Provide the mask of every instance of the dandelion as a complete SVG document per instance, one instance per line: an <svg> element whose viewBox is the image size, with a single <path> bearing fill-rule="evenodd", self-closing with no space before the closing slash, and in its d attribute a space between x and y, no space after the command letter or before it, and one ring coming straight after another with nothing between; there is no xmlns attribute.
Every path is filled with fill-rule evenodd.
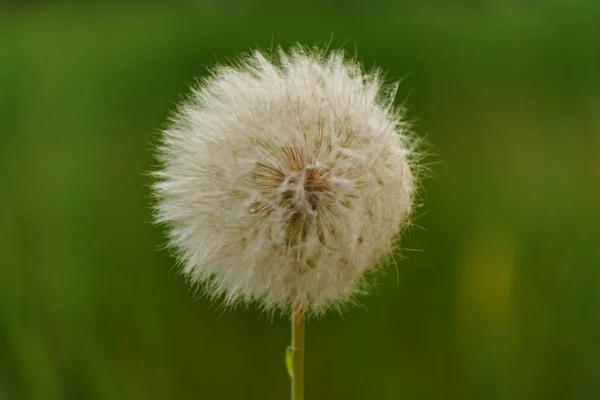
<svg viewBox="0 0 600 400"><path fill-rule="evenodd" d="M225 305L256 303L266 310L281 310L292 314L292 363L293 399L302 400L302 367L305 313L322 314L350 301L365 289L364 274L378 268L392 251L398 234L407 224L412 211L415 194L414 145L400 111L393 106L395 87L385 87L378 71L368 73L354 60L347 59L342 52L295 47L287 53L281 50L272 58L257 51L232 66L219 66L200 84L180 107L169 128L164 133L158 154L163 167L155 173L156 220L169 226L170 242L182 266L182 272L193 283L201 285L207 295L224 300Z"/></svg>

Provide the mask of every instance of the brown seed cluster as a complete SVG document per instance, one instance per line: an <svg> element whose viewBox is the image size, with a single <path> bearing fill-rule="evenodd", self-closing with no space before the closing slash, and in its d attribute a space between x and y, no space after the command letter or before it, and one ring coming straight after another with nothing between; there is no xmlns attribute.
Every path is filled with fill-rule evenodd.
<svg viewBox="0 0 600 400"><path fill-rule="evenodd" d="M280 162L277 167L258 162L256 169L253 173L253 178L258 188L267 199L273 199L272 203L255 202L248 211L253 215L265 217L274 211L274 204L288 211L288 238L296 240L304 237L310 221L316 216L322 206L323 194L331 188L327 179L329 171L325 168L315 166L315 158L308 156L304 150L297 147L283 146L278 158Z"/></svg>

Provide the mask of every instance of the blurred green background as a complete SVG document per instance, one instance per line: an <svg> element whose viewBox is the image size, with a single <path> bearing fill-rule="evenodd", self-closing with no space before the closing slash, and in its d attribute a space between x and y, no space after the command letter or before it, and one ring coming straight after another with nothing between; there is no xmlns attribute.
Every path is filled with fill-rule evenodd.
<svg viewBox="0 0 600 400"><path fill-rule="evenodd" d="M50 3L12 2L0 6L0 400L107 399L286 399L289 391L283 356L289 341L288 320L272 319L253 309L221 313L217 305L199 297L174 270L161 229L151 225L147 171L156 167L149 150L156 143L157 133L196 78L206 74L207 67L256 46L329 43L357 53L366 66L382 66L390 79L403 79L398 96L421 135L427 135L435 177L424 182L424 204L414 227L404 241L404 260L379 280L376 292L343 315L309 323L307 335L307 399L600 399L600 3L592 1L352 1L296 2L224 0L217 2Z"/></svg>

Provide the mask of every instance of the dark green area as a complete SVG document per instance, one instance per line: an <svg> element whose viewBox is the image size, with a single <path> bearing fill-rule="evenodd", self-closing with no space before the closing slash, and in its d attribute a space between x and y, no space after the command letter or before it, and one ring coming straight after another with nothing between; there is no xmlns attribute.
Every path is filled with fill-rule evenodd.
<svg viewBox="0 0 600 400"><path fill-rule="evenodd" d="M164 234L151 224L147 172L156 166L148 150L156 143L157 133L193 81L215 63L256 46L330 43L357 53L366 66L383 66L390 79L404 78L397 99L408 106L417 132L428 135L434 179L426 180L422 211L404 244L406 258L381 279L374 294L342 316L334 315L307 325L307 400L359 399L596 399L600 389L600 7L591 1L529 1L466 1L459 7L440 2L327 2L287 8L274 1L176 5L146 4L31 5L0 10L0 400L109 399L286 399L289 391L284 355L289 339L288 321L244 309L221 313L218 306L198 297L174 271L174 260L162 249Z"/></svg>

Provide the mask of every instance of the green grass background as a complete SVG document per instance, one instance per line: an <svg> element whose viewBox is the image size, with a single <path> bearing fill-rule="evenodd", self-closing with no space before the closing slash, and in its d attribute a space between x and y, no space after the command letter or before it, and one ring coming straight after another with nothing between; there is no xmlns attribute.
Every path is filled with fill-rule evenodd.
<svg viewBox="0 0 600 400"><path fill-rule="evenodd" d="M156 143L157 133L196 78L217 62L257 46L328 43L357 53L366 66L382 66L390 79L403 79L397 101L406 103L417 132L428 137L435 177L424 182L424 205L414 227L404 241L406 259L378 281L375 293L344 314L309 322L307 336L307 399L524 399L596 399L600 394L600 8L596 1L394 1L380 2L337 1L294 3L224 0L219 2L39 3L0 6L0 400L286 399L289 391L283 356L289 340L288 322L247 308L221 313L217 306L198 296L173 269L174 261L161 247L166 239L160 229L151 225L147 171L156 167L149 150Z"/></svg>

